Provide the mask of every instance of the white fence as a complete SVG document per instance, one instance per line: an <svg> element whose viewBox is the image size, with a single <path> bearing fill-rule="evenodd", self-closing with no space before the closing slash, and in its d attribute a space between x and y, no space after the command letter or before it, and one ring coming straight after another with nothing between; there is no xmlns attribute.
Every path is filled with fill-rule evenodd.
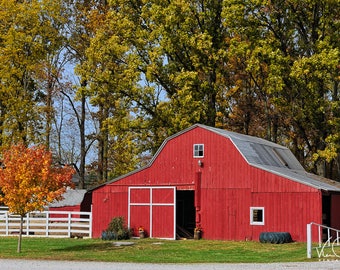
<svg viewBox="0 0 340 270"><path fill-rule="evenodd" d="M312 252L313 248L316 250L318 258L340 258L340 230L312 222L313 223L307 224L307 258L312 258ZM313 230L317 230L318 238L313 241L312 237L313 233Z"/></svg>
<svg viewBox="0 0 340 270"><path fill-rule="evenodd" d="M27 214L23 219L23 224L22 233L24 236L41 237L77 237L84 238L82 237L92 238L92 212L81 212L59 211L44 211L42 212L32 212ZM20 216L16 215L12 215L6 210L0 210L0 236L11 236L19 234L20 226Z"/></svg>

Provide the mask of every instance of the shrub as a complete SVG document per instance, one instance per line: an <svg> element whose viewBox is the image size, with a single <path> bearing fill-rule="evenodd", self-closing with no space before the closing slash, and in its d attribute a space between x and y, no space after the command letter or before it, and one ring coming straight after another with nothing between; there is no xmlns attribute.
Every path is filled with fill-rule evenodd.
<svg viewBox="0 0 340 270"><path fill-rule="evenodd" d="M105 240L120 240L129 239L131 235L131 233L130 231L127 227L125 223L124 217L120 216L121 217L114 217L110 223L109 222L108 228L104 231L102 233L102 239Z"/></svg>

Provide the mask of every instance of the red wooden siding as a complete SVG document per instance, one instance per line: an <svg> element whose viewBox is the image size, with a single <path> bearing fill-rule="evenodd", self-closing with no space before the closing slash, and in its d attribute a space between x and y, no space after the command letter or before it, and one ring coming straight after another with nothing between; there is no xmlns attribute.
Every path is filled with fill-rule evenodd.
<svg viewBox="0 0 340 270"><path fill-rule="evenodd" d="M153 213L152 224L152 237L159 238L164 238L175 239L175 227L174 221L175 223L174 214L174 209L173 207L161 206L153 206L152 215Z"/></svg>
<svg viewBox="0 0 340 270"><path fill-rule="evenodd" d="M203 128L197 127L168 140L165 146L160 150L150 166L125 176L119 180L106 185L93 191L93 236L98 237L107 226L113 217L122 215L128 220L129 211L128 206L129 201L128 192L129 187L174 187L178 190L195 190L196 221L202 226L204 239L225 239L242 240L249 239L258 240L259 234L263 231L287 231L291 233L295 241L306 241L306 224L312 222L322 223L322 194L319 190L249 165L230 140ZM141 189L137 192L130 192L130 203L141 203L146 205L133 205L130 209L130 227L135 228L142 226L146 227L147 233L152 233L154 237L169 235L173 232L174 217L172 208L161 204L173 202L174 195L161 188L150 196L149 189ZM265 225L250 225L250 207L265 207ZM193 144L204 144L204 158L193 158ZM332 205L340 205L340 196L332 196ZM334 217L331 222L340 225L340 218ZM331 215L339 216L337 207ZM198 159L202 162L204 166L198 166ZM151 209L148 205L149 201L154 205Z"/></svg>
<svg viewBox="0 0 340 270"><path fill-rule="evenodd" d="M201 216L202 221L201 224L203 232L203 237L208 239L227 240L232 239L243 240L251 237L249 230L249 213L250 189L212 189L206 188L202 189Z"/></svg>
<svg viewBox="0 0 340 270"><path fill-rule="evenodd" d="M289 192L291 193L258 193L252 195L252 203L256 206L263 206L265 209L265 225L252 226L253 239L258 239L260 233L264 231L279 231L290 232L293 239L300 241L306 239L306 225L312 221L320 223L322 216L322 210L320 206L320 198L321 194L317 192L315 193Z"/></svg>
<svg viewBox="0 0 340 270"><path fill-rule="evenodd" d="M80 205L74 205L76 206L71 206L55 207L49 207L49 211L68 211L77 212L81 211L81 209Z"/></svg>
<svg viewBox="0 0 340 270"><path fill-rule="evenodd" d="M71 206L53 207L49 207L49 211L52 212L49 217L52 218L68 218L68 214L53 214L53 211L58 211L75 212L80 212L81 210L81 209L80 205L74 205L76 206ZM81 216L79 215L73 215L73 217L78 218Z"/></svg>
<svg viewBox="0 0 340 270"><path fill-rule="evenodd" d="M136 203L145 204L149 205L150 203L150 190L148 189L131 189L130 192L130 203Z"/></svg>
<svg viewBox="0 0 340 270"><path fill-rule="evenodd" d="M112 188L109 186L103 186L103 187L95 191L92 196L93 210L93 237L100 237L103 230L106 230L109 224L114 217L123 216L127 224L128 195L128 187L120 187Z"/></svg>
<svg viewBox="0 0 340 270"><path fill-rule="evenodd" d="M145 236L150 236L150 227L151 229L150 223L150 219L151 215L150 211L151 209L149 205L133 205L135 206L130 206L130 221L129 226L134 232L134 236L138 236L138 231L139 227L143 227L145 231Z"/></svg>

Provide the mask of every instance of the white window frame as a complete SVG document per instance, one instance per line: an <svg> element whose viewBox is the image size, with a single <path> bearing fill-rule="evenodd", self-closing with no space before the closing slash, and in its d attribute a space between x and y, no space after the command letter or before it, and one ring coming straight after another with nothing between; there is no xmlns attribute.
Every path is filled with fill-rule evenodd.
<svg viewBox="0 0 340 270"><path fill-rule="evenodd" d="M250 207L250 224L253 225L264 225L265 223L265 208L263 207ZM262 221L254 221L254 212L255 210L259 210L262 211Z"/></svg>
<svg viewBox="0 0 340 270"><path fill-rule="evenodd" d="M193 147L193 157L196 158L203 158L204 156L204 144L194 144ZM196 153L199 154L200 150L201 152L200 147L202 147L202 151L203 155L202 156L198 155L196 155ZM195 149L197 145L198 149L197 150Z"/></svg>

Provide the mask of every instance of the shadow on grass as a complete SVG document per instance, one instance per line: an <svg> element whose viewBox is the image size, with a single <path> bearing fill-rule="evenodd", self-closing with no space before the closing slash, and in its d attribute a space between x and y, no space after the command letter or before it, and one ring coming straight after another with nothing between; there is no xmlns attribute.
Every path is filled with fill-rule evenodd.
<svg viewBox="0 0 340 270"><path fill-rule="evenodd" d="M71 251L75 252L82 251L103 251L121 249L125 247L126 246L117 246L112 242L103 242L101 243L83 244L81 243L64 247L56 248L57 249L52 249L52 251Z"/></svg>

